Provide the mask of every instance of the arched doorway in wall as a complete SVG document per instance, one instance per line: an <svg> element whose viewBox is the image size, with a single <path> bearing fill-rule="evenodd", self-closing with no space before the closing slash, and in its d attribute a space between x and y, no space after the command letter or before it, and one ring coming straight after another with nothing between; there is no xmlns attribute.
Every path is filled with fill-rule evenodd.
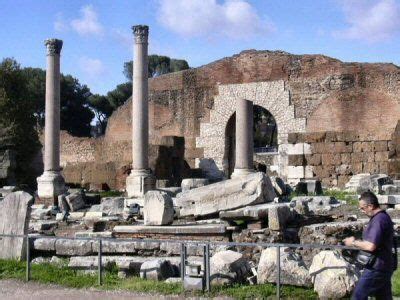
<svg viewBox="0 0 400 300"><path fill-rule="evenodd" d="M278 130L276 121L273 115L266 109L258 105L253 105L253 141L254 153L256 156L270 156L268 154L277 155L278 147L277 137L278 135ZM236 113L233 113L226 124L225 133L225 154L224 160L227 161L225 172L225 174L229 179L234 170L235 164L235 146L236 124ZM271 159L267 158L266 163L271 164ZM260 163L261 171L266 172Z"/></svg>

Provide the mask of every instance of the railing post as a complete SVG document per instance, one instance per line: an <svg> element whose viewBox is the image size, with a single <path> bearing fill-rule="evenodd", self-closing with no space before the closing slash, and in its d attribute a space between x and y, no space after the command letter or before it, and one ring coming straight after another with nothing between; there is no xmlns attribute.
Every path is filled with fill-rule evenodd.
<svg viewBox="0 0 400 300"><path fill-rule="evenodd" d="M26 235L25 240L26 238L26 281L29 281L30 279L31 268L30 261L30 242L29 235Z"/></svg>
<svg viewBox="0 0 400 300"><path fill-rule="evenodd" d="M277 268L277 272L276 287L277 299L280 299L280 278L281 274L280 265L280 246L277 246L277 263L276 261Z"/></svg>
<svg viewBox="0 0 400 300"><path fill-rule="evenodd" d="M182 284L184 284L185 271L185 267L186 259L185 254L186 250L185 245L184 243L181 243L181 250L180 254L181 258L181 276Z"/></svg>
<svg viewBox="0 0 400 300"><path fill-rule="evenodd" d="M98 257L98 284L101 285L102 285L102 240L100 239L97 241L99 242Z"/></svg>
<svg viewBox="0 0 400 300"><path fill-rule="evenodd" d="M210 246L208 242L205 247L205 268L206 286L206 291L209 292L211 291L210 278Z"/></svg>

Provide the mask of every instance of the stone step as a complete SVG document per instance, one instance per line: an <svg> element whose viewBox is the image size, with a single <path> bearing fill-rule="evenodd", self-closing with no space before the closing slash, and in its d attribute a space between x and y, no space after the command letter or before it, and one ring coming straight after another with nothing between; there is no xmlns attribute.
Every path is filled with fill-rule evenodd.
<svg viewBox="0 0 400 300"><path fill-rule="evenodd" d="M143 234L151 234L182 235L191 235L214 234L222 234L226 233L226 226L222 224L205 224L201 225L187 225L189 226L182 225L178 226L174 225L166 226L137 226L133 225L123 226L115 226L113 230L114 233Z"/></svg>

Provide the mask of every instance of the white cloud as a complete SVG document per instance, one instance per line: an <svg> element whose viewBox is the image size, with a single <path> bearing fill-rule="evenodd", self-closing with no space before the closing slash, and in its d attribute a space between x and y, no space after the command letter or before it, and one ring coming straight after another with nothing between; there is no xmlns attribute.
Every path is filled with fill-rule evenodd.
<svg viewBox="0 0 400 300"><path fill-rule="evenodd" d="M83 35L102 35L103 33L103 27L98 20L98 17L92 5L89 5L85 6L80 9L81 17L82 18L75 19L70 22L71 26L78 34Z"/></svg>
<svg viewBox="0 0 400 300"><path fill-rule="evenodd" d="M104 74L105 72L105 67L102 61L98 59L95 59L87 57L81 57L79 61L79 66L82 71L92 77L97 77Z"/></svg>
<svg viewBox="0 0 400 300"><path fill-rule="evenodd" d="M341 0L339 2L344 12L349 27L344 30L333 32L334 36L340 38L364 40L368 42L375 42L387 40L394 35L400 32L400 4L394 0L380 0L376 1L370 0Z"/></svg>
<svg viewBox="0 0 400 300"><path fill-rule="evenodd" d="M59 12L56 16L56 21L54 23L54 28L56 32L62 32L68 30L68 27L64 19L62 14L60 13Z"/></svg>
<svg viewBox="0 0 400 300"><path fill-rule="evenodd" d="M273 24L260 18L256 11L247 1L241 0L226 0L221 4L214 0L160 0L160 6L158 12L158 21L167 28L183 36L189 37L196 36L210 37L217 36L223 36L238 39L244 39L254 37L255 35L266 34L273 30Z"/></svg>

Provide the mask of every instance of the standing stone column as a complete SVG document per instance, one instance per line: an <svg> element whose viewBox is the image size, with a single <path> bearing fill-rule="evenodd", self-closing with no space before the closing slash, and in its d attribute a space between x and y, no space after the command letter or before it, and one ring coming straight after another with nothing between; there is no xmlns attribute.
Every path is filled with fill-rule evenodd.
<svg viewBox="0 0 400 300"><path fill-rule="evenodd" d="M38 195L42 202L52 205L56 203L57 196L65 192L65 184L64 179L61 174L60 163L60 54L63 42L57 39L47 39L45 43L47 50L46 90L45 101L45 134L44 157L44 173L37 179L38 185Z"/></svg>
<svg viewBox="0 0 400 300"><path fill-rule="evenodd" d="M236 104L236 128L235 161L235 166L234 171L231 177L235 177L248 175L250 173L254 172L253 163L253 119L253 102L245 99L237 99Z"/></svg>
<svg viewBox="0 0 400 300"><path fill-rule="evenodd" d="M142 197L148 190L155 188L155 179L152 175L148 163L149 132L148 93L148 34L149 28L145 25L138 25L132 27L134 35L134 48L133 71L132 113L132 170L126 181L126 188L128 197Z"/></svg>

